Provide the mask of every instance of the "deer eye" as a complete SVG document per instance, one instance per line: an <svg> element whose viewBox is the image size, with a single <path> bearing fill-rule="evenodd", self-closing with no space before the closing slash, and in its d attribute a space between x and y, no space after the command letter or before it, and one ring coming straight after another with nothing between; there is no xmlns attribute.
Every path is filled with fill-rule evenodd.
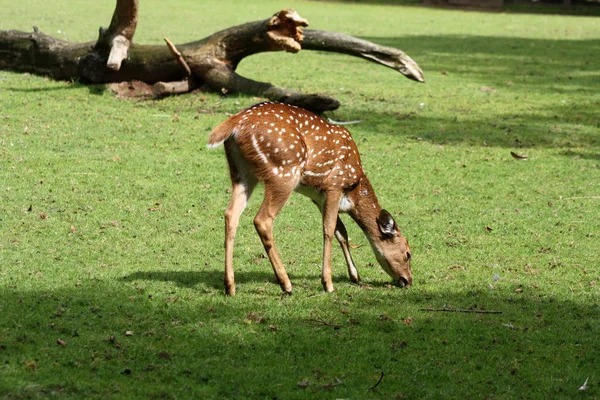
<svg viewBox="0 0 600 400"><path fill-rule="evenodd" d="M406 253L407 260L410 260L411 258L411 253L409 252Z"/></svg>

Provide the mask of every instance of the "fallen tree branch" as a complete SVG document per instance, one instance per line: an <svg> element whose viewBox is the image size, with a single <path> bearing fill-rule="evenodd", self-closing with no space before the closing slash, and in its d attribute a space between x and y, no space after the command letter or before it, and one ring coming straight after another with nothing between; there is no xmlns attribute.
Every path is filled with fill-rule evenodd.
<svg viewBox="0 0 600 400"><path fill-rule="evenodd" d="M192 86L189 80L182 80L184 81L164 82L159 82L155 83L152 87L152 93L156 96L160 96L180 94L189 92L196 87Z"/></svg>
<svg viewBox="0 0 600 400"><path fill-rule="evenodd" d="M370 388L368 389L371 390L375 390L378 385L382 382L384 376L384 372L382 369L380 377L376 384Z"/></svg>
<svg viewBox="0 0 600 400"><path fill-rule="evenodd" d="M317 317L313 319L308 319L309 322L313 322L318 324L321 325L329 326L334 328L337 329L341 328L344 325L331 323L326 321L320 317Z"/></svg>
<svg viewBox="0 0 600 400"><path fill-rule="evenodd" d="M479 310L457 309L449 309L445 308L439 309L425 308L421 308L423 309L419 309L419 311L430 312L448 312L469 313L494 314L500 314L503 312L501 311L497 311Z"/></svg>
<svg viewBox="0 0 600 400"><path fill-rule="evenodd" d="M193 75L191 69L181 54L173 43L166 37L164 39L170 52L177 62L184 70L186 72L186 76L184 80L172 82L165 82L159 81L152 86L152 91L155 96L160 96L178 94L188 92L196 88L197 85Z"/></svg>
<svg viewBox="0 0 600 400"><path fill-rule="evenodd" d="M318 30L302 30L309 24L292 9L284 9L265 20L252 22L222 30L202 40L178 45L167 42L168 48L160 46L137 45L132 42L137 22L138 0L118 0L109 29L102 28L97 42L83 43L71 43L44 34L36 29L30 33L15 31L0 31L0 69L44 75L60 80L75 80L85 83L104 83L140 81L151 85L161 81L153 91L159 95L187 92L201 85L223 93L237 92L299 106L317 112L337 109L340 105L337 100L325 94L306 94L246 78L236 73L236 68L243 59L257 53L275 51L285 51L295 53L302 49L335 52L356 56L396 70L410 79L421 82L425 81L422 72L416 63L402 51L338 33Z"/></svg>

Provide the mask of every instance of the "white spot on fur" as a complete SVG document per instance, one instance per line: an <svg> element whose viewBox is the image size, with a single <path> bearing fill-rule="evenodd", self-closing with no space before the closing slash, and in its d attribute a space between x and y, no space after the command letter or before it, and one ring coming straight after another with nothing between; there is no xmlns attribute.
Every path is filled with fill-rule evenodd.
<svg viewBox="0 0 600 400"><path fill-rule="evenodd" d="M254 149L263 162L266 164L268 163L268 160L264 153L261 151L254 135L251 136L251 141Z"/></svg>
<svg viewBox="0 0 600 400"><path fill-rule="evenodd" d="M346 212L350 211L354 207L354 203L345 195L340 199L340 212Z"/></svg>

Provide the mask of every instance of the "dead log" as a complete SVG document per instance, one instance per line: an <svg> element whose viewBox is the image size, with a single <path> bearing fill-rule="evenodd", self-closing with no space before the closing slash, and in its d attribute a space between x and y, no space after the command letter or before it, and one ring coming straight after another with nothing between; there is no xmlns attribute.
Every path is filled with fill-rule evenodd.
<svg viewBox="0 0 600 400"><path fill-rule="evenodd" d="M138 0L118 0L109 29L101 28L98 41L88 43L72 43L43 34L36 29L30 33L18 31L0 31L0 69L43 75L59 80L77 80L81 82L96 84L137 80L155 85L152 91L158 95L183 93L202 85L224 92L238 92L296 105L318 112L339 108L338 100L323 94L305 94L246 78L234 72L241 60L256 53L282 50L295 53L303 49L336 52L363 58L394 69L410 79L423 82L423 73L415 62L400 50L379 45L339 33L314 30L302 30L309 24L292 9L282 10L266 20L252 22L223 30L201 40L178 45L162 46L139 45L132 42L137 24Z"/></svg>

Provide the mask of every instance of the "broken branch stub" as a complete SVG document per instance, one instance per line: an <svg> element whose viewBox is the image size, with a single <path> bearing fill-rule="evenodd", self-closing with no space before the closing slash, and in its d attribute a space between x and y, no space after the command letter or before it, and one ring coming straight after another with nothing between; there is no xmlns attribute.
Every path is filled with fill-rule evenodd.
<svg viewBox="0 0 600 400"><path fill-rule="evenodd" d="M113 71L119 71L122 63L127 57L128 51L132 41L137 26L138 16L138 0L117 0L116 7L109 28L105 30L101 30L101 36L98 42L107 42L110 50L106 66ZM101 38L104 33L105 39Z"/></svg>
<svg viewBox="0 0 600 400"><path fill-rule="evenodd" d="M301 43L303 40L303 33L300 27L304 27L308 26L308 21L305 19L300 17L294 9L285 9L271 17L267 24L267 34L268 36L275 46L288 52L296 53L301 50Z"/></svg>
<svg viewBox="0 0 600 400"><path fill-rule="evenodd" d="M113 38L110 52L107 63L107 67L112 70L118 71L120 69L122 61L126 58L130 42L127 38L121 35L118 35Z"/></svg>
<svg viewBox="0 0 600 400"><path fill-rule="evenodd" d="M191 69L185 60L175 46L169 39L165 37L164 40L166 43L171 53L175 58L178 63L182 66L186 72L186 77L191 77L192 75Z"/></svg>

